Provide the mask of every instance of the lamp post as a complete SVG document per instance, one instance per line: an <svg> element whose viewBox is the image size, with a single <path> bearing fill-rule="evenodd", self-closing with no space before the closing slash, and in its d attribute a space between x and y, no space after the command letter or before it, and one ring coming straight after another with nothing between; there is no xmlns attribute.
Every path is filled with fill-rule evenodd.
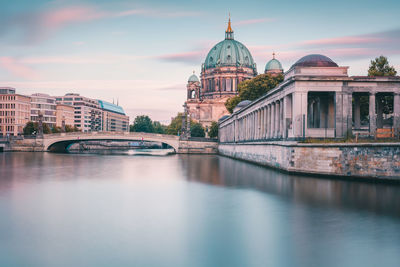
<svg viewBox="0 0 400 267"><path fill-rule="evenodd" d="M42 138L43 138L43 115L39 110L38 115L38 130L37 137Z"/></svg>

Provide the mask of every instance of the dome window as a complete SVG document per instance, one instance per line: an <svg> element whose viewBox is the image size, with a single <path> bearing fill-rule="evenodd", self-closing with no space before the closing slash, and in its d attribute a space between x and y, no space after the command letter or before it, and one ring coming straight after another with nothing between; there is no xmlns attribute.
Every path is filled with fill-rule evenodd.
<svg viewBox="0 0 400 267"><path fill-rule="evenodd" d="M227 49L230 49L231 48L229 44L227 47Z"/></svg>
<svg viewBox="0 0 400 267"><path fill-rule="evenodd" d="M213 57L210 57L210 62L213 62Z"/></svg>
<svg viewBox="0 0 400 267"><path fill-rule="evenodd" d="M231 60L231 56L229 54L227 57L227 60L230 64Z"/></svg>
<svg viewBox="0 0 400 267"><path fill-rule="evenodd" d="M245 64L249 64L249 57L247 55L245 58Z"/></svg>

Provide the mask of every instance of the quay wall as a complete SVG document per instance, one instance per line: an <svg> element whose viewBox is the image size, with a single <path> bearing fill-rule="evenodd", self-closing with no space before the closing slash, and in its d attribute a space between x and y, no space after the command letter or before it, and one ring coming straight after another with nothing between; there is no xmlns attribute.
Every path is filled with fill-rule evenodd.
<svg viewBox="0 0 400 267"><path fill-rule="evenodd" d="M259 164L280 169L288 172L308 174L324 175L348 177L400 180L400 143L368 143L362 144L358 143L354 144L343 143L327 144L305 144L293 142L282 141L280 142L257 142L235 143L220 143L218 149L219 154L226 156Z"/></svg>

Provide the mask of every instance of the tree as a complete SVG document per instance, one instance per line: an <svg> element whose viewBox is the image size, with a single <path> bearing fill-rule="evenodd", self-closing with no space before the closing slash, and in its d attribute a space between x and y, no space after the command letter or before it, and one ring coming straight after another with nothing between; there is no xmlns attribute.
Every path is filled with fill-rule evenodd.
<svg viewBox="0 0 400 267"><path fill-rule="evenodd" d="M38 133L39 123L37 122L28 121L23 130L24 135L29 135L36 134ZM51 130L48 124L44 123L42 123L43 127L43 133L46 134L50 134L51 132Z"/></svg>
<svg viewBox="0 0 400 267"><path fill-rule="evenodd" d="M393 66L389 66L389 62L385 56L381 55L380 57L375 58L375 60L371 60L371 64L370 64L368 72L368 76L395 76L397 73L394 67Z"/></svg>
<svg viewBox="0 0 400 267"><path fill-rule="evenodd" d="M181 133L182 123L182 119L183 113L178 113L176 117L172 119L170 124L167 126L166 133L170 135L178 135L178 133Z"/></svg>
<svg viewBox="0 0 400 267"><path fill-rule="evenodd" d="M198 123L194 122L196 123L191 123L190 132L191 133L191 137L205 137L205 133L204 129L200 123Z"/></svg>
<svg viewBox="0 0 400 267"><path fill-rule="evenodd" d="M165 129L166 127L159 122L158 121L154 121L153 123L153 127L154 133L163 134L165 133L166 129Z"/></svg>
<svg viewBox="0 0 400 267"><path fill-rule="evenodd" d="M61 127L59 127L55 126L51 128L51 132L54 133L61 133L61 129L62 131Z"/></svg>
<svg viewBox="0 0 400 267"><path fill-rule="evenodd" d="M154 131L154 129L152 121L147 115L140 115L142 116L137 116L134 121L133 125L130 126L130 131L133 132L142 132L153 133Z"/></svg>
<svg viewBox="0 0 400 267"><path fill-rule="evenodd" d="M32 135L35 130L34 123L31 121L29 121L29 123L28 121L23 129L23 134L26 135Z"/></svg>
<svg viewBox="0 0 400 267"><path fill-rule="evenodd" d="M210 138L214 138L218 137L218 123L214 121L211 124L209 131L209 136Z"/></svg>
<svg viewBox="0 0 400 267"><path fill-rule="evenodd" d="M225 106L230 113L233 113L233 109L237 106L238 103L242 101L240 96L233 96L235 97L228 98L226 102L225 101Z"/></svg>
<svg viewBox="0 0 400 267"><path fill-rule="evenodd" d="M77 132L81 131L76 127L78 126L65 125L65 131L68 132Z"/></svg>
<svg viewBox="0 0 400 267"><path fill-rule="evenodd" d="M274 88L283 81L283 74L276 75L266 74L261 74L253 78L242 82L238 86L239 95L228 99L225 104L226 107L231 114L238 103L244 100L248 100L252 101L260 97L265 94L270 90Z"/></svg>

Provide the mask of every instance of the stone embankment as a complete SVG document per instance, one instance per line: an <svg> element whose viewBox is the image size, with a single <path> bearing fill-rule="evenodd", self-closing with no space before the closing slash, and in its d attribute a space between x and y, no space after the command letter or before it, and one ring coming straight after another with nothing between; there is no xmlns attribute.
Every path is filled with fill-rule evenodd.
<svg viewBox="0 0 400 267"><path fill-rule="evenodd" d="M218 149L220 154L226 156L280 169L288 172L319 175L326 175L348 177L400 180L400 143L348 143L308 144L293 142L283 142L220 143Z"/></svg>

